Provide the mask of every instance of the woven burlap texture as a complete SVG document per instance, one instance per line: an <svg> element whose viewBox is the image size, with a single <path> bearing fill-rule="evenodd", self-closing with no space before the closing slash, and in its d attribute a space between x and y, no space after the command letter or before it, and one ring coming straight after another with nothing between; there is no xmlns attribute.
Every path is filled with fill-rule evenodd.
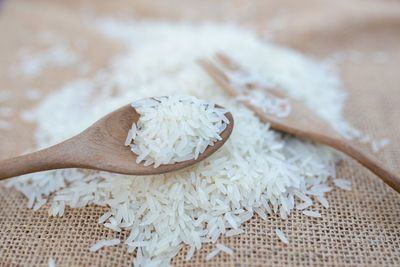
<svg viewBox="0 0 400 267"><path fill-rule="evenodd" d="M37 78L29 79L17 76L10 69L17 64L20 49L26 47L41 48L40 33L46 31L59 32L72 48L81 49L73 40L86 39L89 46L82 53L92 66L89 76L106 67L111 57L123 51L124 47L97 34L86 22L85 16L117 15L176 20L180 18L230 20L252 27L261 33L268 28L277 42L319 58L324 58L336 52L344 51L350 56L339 63L338 70L349 96L345 109L347 118L355 125L375 137L389 137L392 144L375 156L398 174L400 170L400 74L400 4L395 1L318 1L314 0L300 1L218 1L64 1L4 1L0 11L0 82L0 90L12 91L9 101L0 105L11 107L16 110L15 116L9 120L13 127L10 131L0 130L0 155L1 159L18 154L34 146L33 132L35 125L23 122L17 114L33 107L40 100L28 100L25 96L26 90L36 88L45 96L68 81L81 77L75 67L51 68ZM352 160L345 160L337 166L338 176L352 181L354 190L350 191L334 190L326 196L331 206L327 209L317 205L314 209L322 214L322 218L307 217L295 210L286 221L271 215L265 222L256 216L243 226L245 234L228 238L222 237L220 242L236 251L233 256L220 254L206 263L205 256L214 249L214 245L205 245L201 251L197 251L189 262L184 262L187 246L171 262L176 266L336 266L350 265L355 266L400 265L400 196L369 172ZM79 209L67 209L64 217L48 217L49 203L36 212L26 208L28 200L15 190L5 188L2 181L0 188L0 266L45 266L50 256L54 259L57 266L132 266L134 256L121 246L104 248L93 254L87 249L101 239L126 238L127 232L117 233L97 224L97 220L108 208L92 206ZM286 245L279 241L275 233L276 228L282 229L290 243Z"/></svg>

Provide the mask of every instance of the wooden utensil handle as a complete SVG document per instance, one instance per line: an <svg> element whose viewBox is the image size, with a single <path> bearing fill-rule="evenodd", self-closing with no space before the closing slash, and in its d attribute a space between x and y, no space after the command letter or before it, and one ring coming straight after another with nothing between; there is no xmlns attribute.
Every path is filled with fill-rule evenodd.
<svg viewBox="0 0 400 267"><path fill-rule="evenodd" d="M8 178L25 174L47 170L51 170L55 169L76 167L76 160L70 160L73 159L73 154L71 150L72 145L70 139L64 142L43 150L5 160L0 161L0 180Z"/></svg>
<svg viewBox="0 0 400 267"><path fill-rule="evenodd" d="M366 154L345 141L340 140L340 141L337 140L331 144L332 146L358 161L361 164L367 168L372 172L382 179L384 182L390 186L396 191L400 194L400 178L396 175L381 165L383 164L378 163L376 159L373 159Z"/></svg>

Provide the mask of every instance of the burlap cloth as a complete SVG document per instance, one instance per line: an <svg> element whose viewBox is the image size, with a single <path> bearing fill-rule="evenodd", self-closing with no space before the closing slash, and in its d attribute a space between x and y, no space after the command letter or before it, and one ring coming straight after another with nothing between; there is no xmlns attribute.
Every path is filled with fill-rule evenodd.
<svg viewBox="0 0 400 267"><path fill-rule="evenodd" d="M107 66L109 59L125 49L120 45L106 39L89 28L82 16L114 14L122 18L128 16L172 19L189 18L196 20L211 18L219 21L232 20L255 28L262 32L269 30L277 42L319 58L324 58L338 51L345 51L349 56L339 66L340 74L349 93L346 114L350 121L358 127L376 137L389 137L392 145L375 155L395 172L400 173L400 35L400 3L396 1L341 0L333 1L230 1L122 1L31 1L3 1L0 12L0 90L12 90L12 95L8 102L0 105L14 107L17 111L16 116L11 119L13 129L9 131L0 130L0 157L4 158L18 154L34 146L33 131L35 126L19 119L19 112L33 107L38 101L28 101L24 95L25 90L35 88L41 91L43 96L70 80L81 76L74 67L48 69L43 75L33 79L15 78L9 70L18 62L18 51L24 47L40 48L39 33L45 31L55 31L61 33L73 48L80 49L73 40L86 39L89 45L83 53L86 60L92 62L92 72ZM346 160L337 167L339 176L353 181L354 190L350 192L335 189L327 197L331 208L314 207L324 215L319 219L308 218L295 210L286 222L273 215L265 221L254 217L244 227L246 233L236 237L224 238L220 241L236 251L234 256L220 255L205 263L205 256L215 247L207 245L188 262L183 261L188 248L184 248L172 262L177 266L298 266L333 266L350 265L355 266L400 265L400 196L369 172L352 160ZM14 189L7 189L0 184L0 266L46 266L49 257L53 257L58 266L131 266L134 258L121 246L105 248L95 253L89 253L88 248L100 239L126 238L126 233L116 233L96 223L97 219L107 209L92 206L81 209L68 209L62 218L49 218L47 214L48 204L37 212L27 209L27 200ZM287 246L279 241L274 232L279 227L291 242Z"/></svg>

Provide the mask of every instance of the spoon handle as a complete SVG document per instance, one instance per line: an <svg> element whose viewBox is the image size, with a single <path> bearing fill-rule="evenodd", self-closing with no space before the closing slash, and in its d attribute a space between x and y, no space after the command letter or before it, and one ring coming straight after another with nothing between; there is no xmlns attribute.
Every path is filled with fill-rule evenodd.
<svg viewBox="0 0 400 267"><path fill-rule="evenodd" d="M354 146L343 140L339 140L335 139L333 143L332 141L329 145L339 150L358 161L361 164L367 168L372 172L382 179L382 180L400 194L400 178L392 172L387 169L377 162L377 160L372 158L365 153L354 147Z"/></svg>
<svg viewBox="0 0 400 267"><path fill-rule="evenodd" d="M67 141L39 151L24 155L0 161L0 180L12 177L35 172L64 168L77 167L77 162L79 162L72 152L73 145L72 144L73 140L67 140Z"/></svg>

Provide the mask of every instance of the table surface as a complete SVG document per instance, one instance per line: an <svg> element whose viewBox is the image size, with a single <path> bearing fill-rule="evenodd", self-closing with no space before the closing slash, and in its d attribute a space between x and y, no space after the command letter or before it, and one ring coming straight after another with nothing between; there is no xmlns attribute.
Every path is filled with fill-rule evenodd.
<svg viewBox="0 0 400 267"><path fill-rule="evenodd" d="M7 130L0 129L0 159L16 155L35 146L33 134L35 126L20 119L19 114L35 106L40 99L34 100L26 98L26 91L33 88L39 89L43 98L69 80L76 79L80 75L74 66L50 69L38 77L30 79L13 75L12 69L18 61L19 52L26 47L41 48L39 33L46 31L58 31L74 47L73 39L87 39L90 49L84 51L85 59L93 65L87 76L107 66L110 59L125 50L122 45L109 40L90 29L85 17L111 15L125 17L177 20L186 19L197 21L205 19L217 21L230 21L251 27L262 33L268 32L276 43L293 48L314 57L324 59L338 52L344 52L346 56L338 65L340 76L349 95L345 110L346 116L355 126L377 138L388 137L391 141L390 146L374 155L397 173L400 171L400 2L388 0L342 0L334 1L314 0L292 1L288 0L228 1L175 1L134 1L122 0L108 1L48 0L26 1L4 1L0 7L0 94L5 91L10 92L10 99L5 103L0 103L1 107L10 107L16 111L15 115L7 120L13 128ZM213 247L205 245L202 251L196 252L191 261L184 262L187 246L171 262L177 266L276 266L291 265L319 266L348 265L358 266L375 265L400 265L400 196L350 158L337 165L338 176L353 181L353 191L334 190L326 196L331 206L328 210L321 207L322 219L312 219L295 210L285 222L277 216L271 216L265 221L255 217L244 225L245 234L228 238L222 237L221 242L236 250L233 256L219 255L208 262L204 261L206 255ZM0 188L0 266L45 266L49 257L54 257L57 266L124 266L132 264L133 258L125 249L110 247L92 254L87 249L100 238L126 238L126 233L116 233L97 224L97 219L107 208L91 206L81 209L69 209L62 218L52 218L47 215L48 204L36 212L26 208L27 199L13 189L6 189L2 181ZM287 246L278 241L274 231L277 227L282 230L291 242Z"/></svg>

